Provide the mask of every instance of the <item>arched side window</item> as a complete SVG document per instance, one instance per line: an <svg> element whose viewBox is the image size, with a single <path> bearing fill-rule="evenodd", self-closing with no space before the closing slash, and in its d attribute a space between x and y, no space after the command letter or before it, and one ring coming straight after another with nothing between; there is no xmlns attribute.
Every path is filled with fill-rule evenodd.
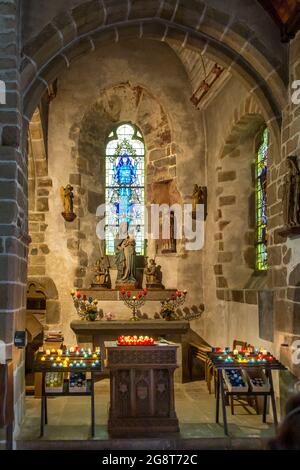
<svg viewBox="0 0 300 470"><path fill-rule="evenodd" d="M262 133L261 143L257 151L256 164L256 269L259 271L263 271L267 270L268 266L267 243L267 167L268 161L269 139L269 132L267 128L265 128Z"/></svg>
<svg viewBox="0 0 300 470"><path fill-rule="evenodd" d="M115 255L115 239L118 238L118 232L121 224L126 222L129 230L134 230L136 245L136 253L139 255L144 255L144 199L145 187L144 166L145 148L143 138L141 133L137 127L128 123L118 125L109 135L106 147L106 243L106 255Z"/></svg>

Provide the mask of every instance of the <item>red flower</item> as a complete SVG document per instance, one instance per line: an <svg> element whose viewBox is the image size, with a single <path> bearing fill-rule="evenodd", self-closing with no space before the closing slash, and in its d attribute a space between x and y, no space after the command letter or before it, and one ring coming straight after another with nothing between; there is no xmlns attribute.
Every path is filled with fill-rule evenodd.
<svg viewBox="0 0 300 470"><path fill-rule="evenodd" d="M140 298L145 294L143 292L138 292L138 298Z"/></svg>
<svg viewBox="0 0 300 470"><path fill-rule="evenodd" d="M77 291L76 296L79 300L81 297L81 296L80 292L78 292Z"/></svg>
<svg viewBox="0 0 300 470"><path fill-rule="evenodd" d="M125 295L126 292L125 289L122 289L121 292L122 295Z"/></svg>
<svg viewBox="0 0 300 470"><path fill-rule="evenodd" d="M129 290L127 293L127 297L131 297L131 292Z"/></svg>

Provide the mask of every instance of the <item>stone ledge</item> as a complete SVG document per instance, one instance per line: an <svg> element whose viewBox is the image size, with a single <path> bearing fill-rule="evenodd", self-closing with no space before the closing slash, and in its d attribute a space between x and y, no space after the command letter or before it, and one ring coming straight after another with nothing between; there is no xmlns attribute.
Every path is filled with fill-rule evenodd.
<svg viewBox="0 0 300 470"><path fill-rule="evenodd" d="M161 319L159 320L142 320L134 322L135 321L117 320L107 321L103 320L94 322L83 320L73 320L70 325L73 331L78 335L82 335L89 336L105 334L105 336L112 335L114 337L119 334L147 334L153 336L170 334L173 335L179 335L187 333L190 327L188 320L182 320L166 321Z"/></svg>
<svg viewBox="0 0 300 470"><path fill-rule="evenodd" d="M121 301L123 300L119 289L111 289L103 290L95 288L83 288L77 290L83 295L90 296L99 300L106 301ZM176 292L176 289L163 289L154 291L149 290L146 297L146 301L159 301L164 300L169 297ZM131 291L133 295L137 295L139 289Z"/></svg>

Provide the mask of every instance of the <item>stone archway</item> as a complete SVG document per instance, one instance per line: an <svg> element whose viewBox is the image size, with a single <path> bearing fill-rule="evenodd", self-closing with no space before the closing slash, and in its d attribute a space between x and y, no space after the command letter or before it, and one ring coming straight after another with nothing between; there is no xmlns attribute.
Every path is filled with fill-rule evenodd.
<svg viewBox="0 0 300 470"><path fill-rule="evenodd" d="M280 71L282 64L276 57L267 54L264 45L248 27L237 22L229 15L223 14L201 2L191 2L186 6L176 1L136 1L119 3L119 1L89 2L61 15L50 22L38 37L24 48L22 63L19 58L21 54L19 38L20 21L17 0L5 1L5 9L18 26L14 32L9 32L9 43L4 55L5 62L10 68L8 74L13 83L8 86L8 105L3 111L3 121L1 129L1 146L0 150L2 173L9 187L9 199L6 193L1 202L1 229L0 252L6 256L1 273L0 302L1 326L4 332L0 336L6 343L7 357L12 357L13 341L13 330L24 328L25 294L28 244L27 225L27 159L26 142L29 122L44 92L58 75L64 72L76 58L109 41L118 41L131 37L146 37L166 42L173 40L178 41L182 48L194 48L204 50L213 57L218 56L223 65L228 67L246 83L265 110L265 121L275 128L280 120L281 110L286 104L286 89L284 83L284 75ZM15 372L16 384L20 383L23 362L22 351L16 351L15 358L16 368ZM16 390L16 408L21 411L15 415L17 423L21 415L23 394L19 386ZM6 69L0 76L6 79L7 75ZM24 110L20 100L24 98ZM9 54L13 50L14 58Z"/></svg>
<svg viewBox="0 0 300 470"><path fill-rule="evenodd" d="M138 126L142 133L146 147L146 201L152 201L155 185L167 183L171 190L169 202L178 202L177 178L176 169L177 159L182 156L182 150L176 141L172 130L170 120L159 99L141 85L125 82L99 91L99 98L81 114L77 114L71 125L69 134L71 143L72 170L69 174L69 183L74 187L74 210L78 216L76 220L65 228L64 241L73 260L77 260L74 267L74 286L80 288L92 282L91 273L86 266L92 266L100 255L99 248L99 242L95 234L95 216L99 205L105 201L105 166L104 162L106 138L114 125L121 122L131 122ZM177 198L173 201L175 193Z"/></svg>
<svg viewBox="0 0 300 470"><path fill-rule="evenodd" d="M216 59L224 66L230 69L232 73L238 75L257 97L268 115L268 120L274 117L280 124L281 114L279 110L286 104L286 91L282 77L278 71L280 67L278 60L270 56L266 57L266 49L246 24L240 24L231 17L201 2L194 2L190 5L182 5L174 1L167 2L158 0L150 2L136 1L121 4L117 1L111 1L108 5L94 0L83 4L53 19L38 36L25 45L23 52L22 71L22 87L24 99L24 114L29 119L38 102L39 98L56 77L64 71L76 58L110 42L117 42L132 38L149 38L164 42L176 41L184 48L197 48Z"/></svg>
<svg viewBox="0 0 300 470"><path fill-rule="evenodd" d="M214 270L216 281L216 295L217 299L252 304L257 304L257 290L266 287L268 277L252 279L255 269L255 182L254 173L256 152L259 144L259 136L262 129L267 126L260 108L256 101L252 98L247 98L234 112L220 153L216 170L217 185L216 190L216 202L215 223L216 227L215 240L216 254ZM271 130L270 135L269 158L270 166L277 150L278 135Z"/></svg>
<svg viewBox="0 0 300 470"><path fill-rule="evenodd" d="M48 176L48 167L46 143L45 141L40 109L37 107L29 124L28 139L28 177L29 229L31 241L28 258L29 263L28 272L29 276L41 276L45 275L46 256L49 252L49 248L45 242L45 232L47 228L46 216L49 209L48 199L52 185L52 181Z"/></svg>

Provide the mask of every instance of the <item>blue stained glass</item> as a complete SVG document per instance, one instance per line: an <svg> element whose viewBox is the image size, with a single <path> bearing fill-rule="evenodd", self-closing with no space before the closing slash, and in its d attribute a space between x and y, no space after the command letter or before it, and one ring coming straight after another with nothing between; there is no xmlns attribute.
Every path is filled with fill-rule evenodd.
<svg viewBox="0 0 300 470"><path fill-rule="evenodd" d="M144 144L142 136L136 127L130 124L122 124L114 131L109 134L108 142L106 148L106 255L113 255L115 252L114 239L118 237L117 233L121 223L126 222L129 229L135 230L136 252L140 255L144 255Z"/></svg>

